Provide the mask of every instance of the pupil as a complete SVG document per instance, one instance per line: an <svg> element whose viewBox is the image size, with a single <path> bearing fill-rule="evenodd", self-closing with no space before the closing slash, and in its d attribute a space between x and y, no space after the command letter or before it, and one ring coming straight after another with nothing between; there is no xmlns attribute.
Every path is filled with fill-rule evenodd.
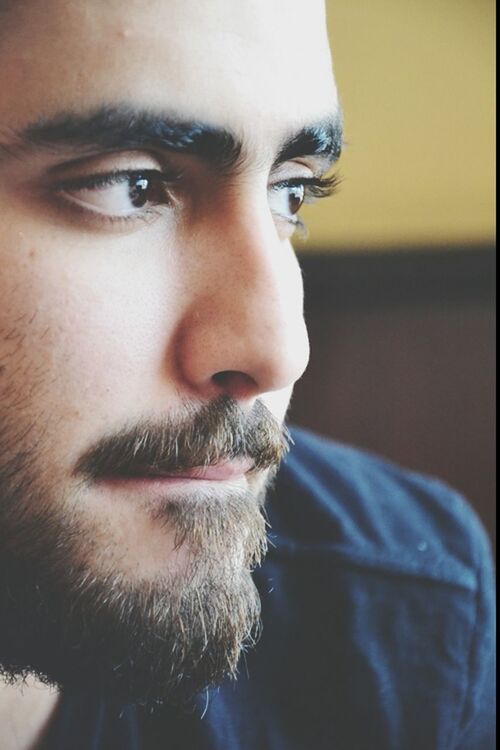
<svg viewBox="0 0 500 750"><path fill-rule="evenodd" d="M142 177L133 178L130 187L130 199L135 208L142 208L148 201L148 190L150 186L148 178Z"/></svg>

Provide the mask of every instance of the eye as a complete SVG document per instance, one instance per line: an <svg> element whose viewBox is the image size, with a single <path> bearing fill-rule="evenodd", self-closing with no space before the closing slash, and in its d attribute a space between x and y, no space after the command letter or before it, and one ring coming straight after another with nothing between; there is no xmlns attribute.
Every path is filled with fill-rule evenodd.
<svg viewBox="0 0 500 750"><path fill-rule="evenodd" d="M130 218L140 215L146 210L155 206L169 204L171 200L169 186L175 178L158 170L151 170L135 171L121 171L82 177L66 181L58 186L58 193L65 200L79 209L111 218Z"/></svg>
<svg viewBox="0 0 500 750"><path fill-rule="evenodd" d="M325 198L335 193L341 181L337 174L327 178L315 177L293 179L284 181L271 185L269 201L271 210L275 215L288 221L295 226L301 226L301 222L297 215L304 203L310 203L317 199Z"/></svg>
<svg viewBox="0 0 500 750"><path fill-rule="evenodd" d="M270 206L273 213L286 219L292 220L300 210L306 198L306 185L302 183L295 184L286 182L271 187Z"/></svg>

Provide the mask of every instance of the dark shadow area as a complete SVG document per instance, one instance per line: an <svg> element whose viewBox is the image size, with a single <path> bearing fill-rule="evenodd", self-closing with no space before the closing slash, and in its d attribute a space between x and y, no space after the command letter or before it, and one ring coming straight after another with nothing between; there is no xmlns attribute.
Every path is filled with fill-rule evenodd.
<svg viewBox="0 0 500 750"><path fill-rule="evenodd" d="M310 367L296 388L290 417L295 423L384 456L407 467L440 477L467 496L495 541L495 253L492 247L483 248L406 250L388 253L303 254L301 258L306 292L306 309L312 352Z"/></svg>

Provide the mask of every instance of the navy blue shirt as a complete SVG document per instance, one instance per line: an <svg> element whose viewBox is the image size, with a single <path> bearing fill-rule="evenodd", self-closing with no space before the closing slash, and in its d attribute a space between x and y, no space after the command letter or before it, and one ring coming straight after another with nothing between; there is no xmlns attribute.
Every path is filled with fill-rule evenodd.
<svg viewBox="0 0 500 750"><path fill-rule="evenodd" d="M190 711L165 707L150 718L133 707L116 706L111 698L88 694L64 694L45 746L51 750L316 750L492 750L494 746L494 635L493 574L489 545L479 521L463 499L440 482L409 472L361 452L295 429L295 445L283 465L268 504L272 544L264 565L254 574L263 605L263 635L256 648L245 656L238 679L201 695Z"/></svg>

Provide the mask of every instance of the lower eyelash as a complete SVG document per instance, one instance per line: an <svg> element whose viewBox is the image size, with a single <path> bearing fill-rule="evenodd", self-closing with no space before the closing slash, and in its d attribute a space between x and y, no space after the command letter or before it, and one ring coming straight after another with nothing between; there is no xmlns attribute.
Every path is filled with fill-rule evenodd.
<svg viewBox="0 0 500 750"><path fill-rule="evenodd" d="M124 230L138 222L142 222L146 224L153 222L161 213L161 207L155 206L145 208L140 211L130 215L109 215L86 208L81 205L62 196L60 199L65 206L66 211L69 210L74 214L78 215L87 223L91 226L97 226L113 228L122 226Z"/></svg>

